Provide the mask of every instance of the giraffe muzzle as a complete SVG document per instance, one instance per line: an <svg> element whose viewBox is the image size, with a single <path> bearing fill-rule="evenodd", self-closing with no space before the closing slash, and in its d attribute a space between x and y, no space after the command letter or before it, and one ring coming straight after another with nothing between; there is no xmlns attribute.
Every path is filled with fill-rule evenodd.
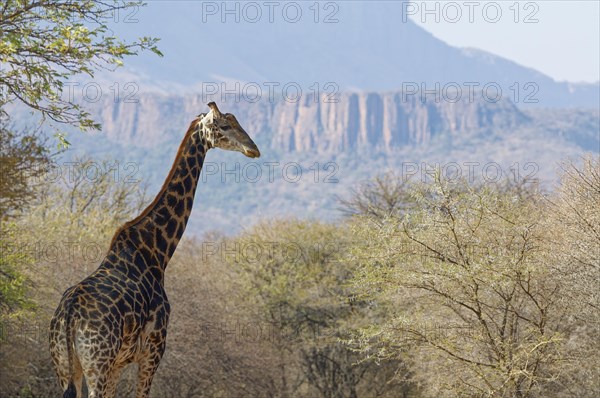
<svg viewBox="0 0 600 398"><path fill-rule="evenodd" d="M251 148L248 147L244 147L244 154L248 157L252 158L256 158L260 157L260 152L257 147Z"/></svg>

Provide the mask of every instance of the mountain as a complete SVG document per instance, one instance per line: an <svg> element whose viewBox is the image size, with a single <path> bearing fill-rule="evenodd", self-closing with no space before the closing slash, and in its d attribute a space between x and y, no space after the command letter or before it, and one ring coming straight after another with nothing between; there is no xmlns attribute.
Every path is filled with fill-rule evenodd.
<svg viewBox="0 0 600 398"><path fill-rule="evenodd" d="M512 103L506 100L490 103L477 98L472 101L466 98L456 102L422 102L401 92L371 93L345 93L338 96L335 102L328 102L326 96L321 97L307 96L300 101L292 102L281 100L272 102L264 101L256 103L238 102L221 104L222 108L237 115L244 123L245 128L260 139L268 135L270 148L284 152L296 152L337 153L355 150L382 150L387 152L406 146L425 146L441 134L466 135L491 129L510 130L527 122L529 118ZM93 116L102 122L103 132L109 140L126 145L152 148L179 137L182 122L205 107L201 94L183 96L154 94L140 96L137 103L114 102L110 97L93 107ZM156 126L166 126L165 131Z"/></svg>
<svg viewBox="0 0 600 398"><path fill-rule="evenodd" d="M340 216L336 197L347 196L358 183L381 173L392 171L404 177L427 179L433 164L447 173L457 173L466 178L488 181L517 177L540 181L551 189L559 161L570 158L575 160L585 152L597 152L600 147L600 116L598 110L572 109L520 109L509 101L490 103L480 98L473 101L437 102L404 101L402 92L343 93L336 104L309 99L295 103L282 101L220 103L221 111L234 113L242 125L256 141L263 155L258 159L249 159L238 153L215 150L208 153L197 195L195 211L189 226L191 235L216 230L226 233L234 233L263 218L296 216L332 220ZM201 95L140 94L137 103L115 102L108 97L89 108L94 116L104 127L102 132L93 134L72 133L69 138L73 145L64 161L73 161L77 156L88 155L120 165L121 176L149 183L149 193L157 191L167 174L178 145L191 120L206 107Z"/></svg>
<svg viewBox="0 0 600 398"><path fill-rule="evenodd" d="M403 1L354 1L349 2L291 2L299 7L299 13L281 3L269 13L266 3L252 2L253 8L242 2L152 2L135 14L137 23L127 23L123 18L112 26L115 32L126 37L149 35L161 38L160 46L165 56L162 60L147 54L127 60L134 74L146 76L139 92L149 92L154 82L158 82L172 94L208 92L216 91L218 100L223 100L226 91L240 92L257 85L265 96L271 84L276 84L275 91L281 95L285 84L296 84L305 94L317 90L324 92L416 90L416 97L428 90L444 91L444 87L457 89L466 97L472 89L478 97L486 93L495 98L508 99L522 107L598 107L600 103L600 85L559 82L535 70L481 50L453 47L432 35L407 18Z"/></svg>
<svg viewBox="0 0 600 398"><path fill-rule="evenodd" d="M68 136L73 145L59 162L68 162L85 155L117 166L120 177L148 183L150 193L156 192L167 174L179 143L192 119L207 110L206 103L214 99L224 112L233 112L261 149L261 159L247 159L242 154L215 150L208 153L188 231L197 235L215 229L230 235L264 218L291 216L332 220L339 216L337 196L347 196L361 181L391 170L405 178L427 179L433 163L447 173L487 182L516 177L540 181L551 188L559 161L600 150L599 85L558 82L539 72L481 50L451 47L402 16L402 2L180 2L153 2L132 14L117 16L111 29L126 37L147 35L161 37L162 60L146 54L126 60L131 67L109 74L98 74L93 81L76 80L75 100L82 103L103 126L102 132L91 134L73 133ZM263 7L268 3L280 6L270 22L265 13L253 23L247 14L235 20L248 4ZM26 110L10 104L8 110L18 128L34 122ZM302 9L298 22L280 14L285 4L295 4ZM231 12L208 13L207 7L233 7Z"/></svg>

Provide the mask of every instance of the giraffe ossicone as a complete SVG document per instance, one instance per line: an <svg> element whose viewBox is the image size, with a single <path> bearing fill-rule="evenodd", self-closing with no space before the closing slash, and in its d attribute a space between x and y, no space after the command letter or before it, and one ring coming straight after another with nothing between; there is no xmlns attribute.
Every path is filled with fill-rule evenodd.
<svg viewBox="0 0 600 398"><path fill-rule="evenodd" d="M82 384L85 377L90 398L113 398L122 367L134 362L139 365L136 398L148 398L152 380L164 352L170 308L164 286L164 272L183 234L192 209L194 196L207 150L214 148L236 151L253 158L261 156L258 148L233 115L221 113L216 104L211 101L208 113L199 115L190 125L180 145L172 167L157 196L137 217L126 223L115 232L106 255L98 268L84 280L66 290L50 323L50 349L52 358L65 398L82 397Z"/></svg>

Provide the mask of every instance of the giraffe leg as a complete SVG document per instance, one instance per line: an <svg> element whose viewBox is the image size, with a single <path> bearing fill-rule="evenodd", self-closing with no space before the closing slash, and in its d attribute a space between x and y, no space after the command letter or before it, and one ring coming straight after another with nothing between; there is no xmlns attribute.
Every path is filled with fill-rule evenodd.
<svg viewBox="0 0 600 398"><path fill-rule="evenodd" d="M110 358L102 357L92 359L87 356L84 360L82 357L82 367L88 389L89 398L111 398L115 395L109 395L113 372L112 367L114 363L114 359L111 356Z"/></svg>
<svg viewBox="0 0 600 398"><path fill-rule="evenodd" d="M149 397L150 390L153 378L159 365L166 346L165 332L158 331L153 333L149 336L147 349L145 351L138 361L139 366L138 373L138 381L136 394L136 398L145 398Z"/></svg>
<svg viewBox="0 0 600 398"><path fill-rule="evenodd" d="M120 377L122 368L119 368L110 372L106 376L97 378L92 376L92 382L89 382L87 378L88 384L89 398L116 398L116 391Z"/></svg>
<svg viewBox="0 0 600 398"><path fill-rule="evenodd" d="M108 398L112 398L116 396L116 388L120 379L121 371L122 371L122 367L115 367L112 372L111 375L108 380L107 384L105 397Z"/></svg>
<svg viewBox="0 0 600 398"><path fill-rule="evenodd" d="M140 364L139 368L138 381L136 393L136 398L145 398L149 397L150 390L154 375L158 367L158 362L154 366L150 361Z"/></svg>

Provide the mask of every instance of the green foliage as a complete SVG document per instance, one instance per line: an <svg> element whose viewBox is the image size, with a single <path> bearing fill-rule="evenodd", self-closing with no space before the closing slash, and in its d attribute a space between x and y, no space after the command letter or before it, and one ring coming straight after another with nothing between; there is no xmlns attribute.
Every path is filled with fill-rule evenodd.
<svg viewBox="0 0 600 398"><path fill-rule="evenodd" d="M594 397L598 387L598 294L600 174L598 158L587 158L580 167L567 163L560 187L550 194L519 183L481 184L445 180L438 175L428 182L393 185L378 193L378 184L395 184L399 181L381 178L368 186L371 193L360 197L361 209L373 209L370 203L393 203L393 212L384 204L382 212L359 211L339 224L294 220L263 222L234 237L207 236L205 242L184 239L170 265L166 282L173 308L167 351L152 391L157 396L223 396L424 397L543 397L547 396ZM17 241L26 243L55 240L108 242L116 227L139 211L146 204L138 182L115 179L111 165L82 158L42 190L45 197L18 219L11 236L3 234L2 268L2 307L15 313L27 311L26 300L38 302L36 318L47 318L65 287L90 273L71 252L59 252L59 262L49 263L13 246ZM0 349L4 360L0 371L8 382L0 388L0 394L49 396L58 394L47 353L46 340L23 339L28 347L4 344ZM35 261L35 274L25 273L31 261ZM119 396L131 396L133 392L119 389ZM27 289L28 277L37 289Z"/></svg>
<svg viewBox="0 0 600 398"><path fill-rule="evenodd" d="M339 340L353 326L358 310L348 294L347 283L353 275L355 263L340 260L351 242L349 232L344 226L297 220L284 220L268 223L262 223L243 233L237 238L225 243L231 248L244 255L229 259L231 267L237 268L241 283L245 286L244 301L264 318L284 331L284 340L275 342L275 347L285 353L290 380L299 380L297 389L289 390L292 396L353 397L365 395L370 396L397 396L400 391L407 393L410 389L402 384L400 378L393 380L395 372L403 366L397 361L376 364L368 362L360 362L360 357Z"/></svg>
<svg viewBox="0 0 600 398"><path fill-rule="evenodd" d="M2 224L0 231L0 322L12 318L20 318L29 314L35 309L35 305L28 295L28 280L24 272L24 267L32 264L33 260L27 253L22 250L22 246L16 243L15 235L16 229L14 224Z"/></svg>
<svg viewBox="0 0 600 398"><path fill-rule="evenodd" d="M14 132L3 123L3 119L0 115L0 220L8 219L23 211L35 196L39 184L35 184L35 179L44 174L46 167L50 161L50 157L45 145L45 141L37 133L27 134Z"/></svg>
<svg viewBox="0 0 600 398"><path fill-rule="evenodd" d="M267 319L294 330L304 330L316 333L322 328L332 325L339 313L348 310L348 304L340 299L344 282L350 275L350 271L345 264L338 262L338 255L347 245L343 230L333 225L300 221L279 221L277 222L259 224L228 244L240 250L244 255L229 259L234 267L238 269L247 287L248 296L260 302Z"/></svg>
<svg viewBox="0 0 600 398"><path fill-rule="evenodd" d="M544 219L543 226L548 235L543 250L544 262L551 266L552 273L560 278L562 289L558 304L565 309L565 321L562 326L565 330L566 348L564 355L571 360L562 362L553 372L563 376L556 380L556 396L583 397L600 390L600 369L597 365L600 361L600 267L600 189L600 158L590 155L579 160L577 165L571 162L563 162L561 181L556 193L549 198L548 209L548 216Z"/></svg>
<svg viewBox="0 0 600 398"><path fill-rule="evenodd" d="M4 104L16 101L24 104L51 121L77 126L82 130L99 129L100 125L92 120L89 113L79 105L61 95L64 84L69 78L82 74L93 77L96 70L103 69L112 69L122 65L125 57L135 55L141 50L149 50L162 56L156 45L158 40L154 38L144 37L132 42L123 41L113 35L108 26L115 13L143 5L140 1L56 0L5 0L0 8L0 62L3 66L0 70L0 110Z"/></svg>
<svg viewBox="0 0 600 398"><path fill-rule="evenodd" d="M392 216L376 222L357 218L353 230L362 243L352 249L350 259L361 264L352 284L358 296L371 302L373 307L383 307L388 314L384 319L360 329L350 341L367 354L382 358L410 356L411 367L427 387L426 394L433 396L505 396L532 396L542 383L551 380L550 368L564 359L560 352L563 339L561 325L564 308L557 305L561 292L561 283L552 273L540 254L546 232L541 226L541 198L522 195L517 191L488 185L472 186L463 181L449 182L438 175L431 182L414 185L411 192L417 206L404 215Z"/></svg>
<svg viewBox="0 0 600 398"><path fill-rule="evenodd" d="M31 236L36 236L42 240L59 233L63 240L84 238L101 241L111 237L116 228L135 216L147 203L145 187L140 182L119 171L119 166L107 161L96 162L89 158L75 158L72 162L56 164L57 168L51 168L40 178L44 183L40 190L40 199L26 216L20 220L20 224L30 224L39 226L36 230L31 232Z"/></svg>
<svg viewBox="0 0 600 398"><path fill-rule="evenodd" d="M569 163L562 164L561 184L558 188L558 194L551 199L551 216L547 221L553 225L547 227L553 229L553 238L551 243L561 249L552 251L549 261L557 263L561 272L563 272L572 286L578 286L570 291L578 295L569 299L583 304L578 315L596 323L600 325L600 293L597 282L600 278L600 210L600 158L590 156L583 158L580 166Z"/></svg>
<svg viewBox="0 0 600 398"><path fill-rule="evenodd" d="M1 335L8 341L0 341L0 373L2 380L0 387L0 396L57 396L62 393L57 382L48 349L47 326L61 296L67 287L81 280L100 264L112 235L120 224L134 217L146 203L144 190L139 181L132 181L115 171L114 164L87 159L77 159L71 163L62 163L60 168L46 168L36 177L40 192L39 199L32 202L27 211L15 218L12 224L3 223L0 239L0 317Z"/></svg>
<svg viewBox="0 0 600 398"><path fill-rule="evenodd" d="M366 215L375 218L383 218L409 211L412 206L414 206L414 202L410 196L407 189L410 185L410 177L398 175L391 172L380 176L377 176L371 180L360 184L357 189L352 189L348 198L338 198L340 203L342 212L349 216L358 215Z"/></svg>

